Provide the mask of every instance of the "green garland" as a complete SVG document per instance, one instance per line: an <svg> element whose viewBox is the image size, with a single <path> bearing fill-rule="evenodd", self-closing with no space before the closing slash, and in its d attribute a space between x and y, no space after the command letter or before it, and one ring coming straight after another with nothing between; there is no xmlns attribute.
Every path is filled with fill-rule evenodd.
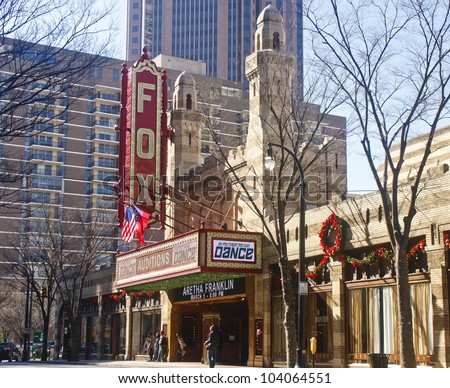
<svg viewBox="0 0 450 388"><path fill-rule="evenodd" d="M391 263L395 262L395 255L393 251L385 247L381 247L371 252L360 259L343 254L339 256L339 261L348 263L355 267L377 263L381 260L385 260ZM328 264L330 259L330 255L325 255L323 259L319 263L311 269L305 269L305 277L314 281L323 271ZM425 253L425 247L426 245L425 240L421 240L411 249L407 255L408 260L418 259L421 254ZM298 273L298 263L294 266Z"/></svg>

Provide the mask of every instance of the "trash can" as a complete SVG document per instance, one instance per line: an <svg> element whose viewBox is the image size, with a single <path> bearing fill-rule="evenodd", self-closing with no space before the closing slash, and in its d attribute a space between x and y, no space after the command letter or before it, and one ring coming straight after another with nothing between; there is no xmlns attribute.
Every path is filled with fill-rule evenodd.
<svg viewBox="0 0 450 388"><path fill-rule="evenodd" d="M370 368L388 368L389 354L379 353L372 353L368 355L369 357L369 362Z"/></svg>

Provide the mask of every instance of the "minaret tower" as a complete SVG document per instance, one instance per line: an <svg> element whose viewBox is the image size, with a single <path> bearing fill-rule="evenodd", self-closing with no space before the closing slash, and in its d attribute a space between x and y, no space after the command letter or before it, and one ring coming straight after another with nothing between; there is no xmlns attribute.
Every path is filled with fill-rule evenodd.
<svg viewBox="0 0 450 388"><path fill-rule="evenodd" d="M249 125L246 145L230 153L229 162L234 169L240 168L240 180L244 181L248 194L242 189L238 201L244 201L238 204L237 208L242 210L242 214L236 214L237 219L242 217L255 230L262 229L261 218L248 208L245 202L247 195L251 195L253 201L256 206L264 215L268 215L265 210L270 208L267 204L267 197L263 194L265 190L263 179L269 174L265 169L264 162L268 142L280 143L280 131L278 123L282 120L289 122L290 112L292 112L292 93L295 82L295 58L286 51L286 37L283 18L274 6L268 5L261 13L257 20L257 28L255 34L255 48L253 53L246 58L246 75L249 81Z"/></svg>
<svg viewBox="0 0 450 388"><path fill-rule="evenodd" d="M259 169L264 168L263 161L265 154L265 148L269 140L279 140L279 134L274 137L278 126L272 110L276 112L276 117L281 117L284 112L289 112L292 108L292 91L295 84L295 58L286 51L286 35L282 16L273 5L268 5L261 13L257 20L257 28L255 34L255 51L247 57L246 66L246 75L249 81L249 103L250 117L246 148L246 156L250 153L259 159L259 162L252 163L262 176L264 171Z"/></svg>
<svg viewBox="0 0 450 388"><path fill-rule="evenodd" d="M201 134L206 122L206 118L204 114L197 109L197 94L195 81L190 73L182 72L175 82L172 102L173 106L168 119L169 124L173 134L172 139L168 146L168 175L167 180L171 186L177 188L177 183L178 177L195 173L196 168L203 164L203 160L201 154ZM168 217L167 222L169 225L167 238L178 230L177 221L184 219L183 210L172 201L168 201L167 210ZM171 193L175 197L180 193Z"/></svg>
<svg viewBox="0 0 450 388"><path fill-rule="evenodd" d="M173 108L170 114L170 125L174 135L173 143L169 148L169 166L170 174L177 176L187 174L190 170L194 169L202 164L201 149L201 133L206 121L206 117L201 111L197 110L197 103L196 86L195 81L190 73L182 72L175 82L173 97Z"/></svg>

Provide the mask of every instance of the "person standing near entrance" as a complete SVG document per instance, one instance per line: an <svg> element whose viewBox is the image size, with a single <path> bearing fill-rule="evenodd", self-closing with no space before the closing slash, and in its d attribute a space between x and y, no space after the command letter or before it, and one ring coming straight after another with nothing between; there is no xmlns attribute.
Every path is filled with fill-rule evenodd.
<svg viewBox="0 0 450 388"><path fill-rule="evenodd" d="M146 340L147 344L147 352L149 357L148 362L152 361L153 359L154 350L155 340L155 336L150 332L148 335Z"/></svg>
<svg viewBox="0 0 450 388"><path fill-rule="evenodd" d="M167 360L167 354L168 340L162 329L160 333L159 346L159 351L157 361L166 362Z"/></svg>
<svg viewBox="0 0 450 388"><path fill-rule="evenodd" d="M154 345L153 350L153 361L157 362L159 354L159 350L160 334L158 333L156 333Z"/></svg>
<svg viewBox="0 0 450 388"><path fill-rule="evenodd" d="M217 359L219 344L220 341L219 334L216 330L216 329L215 325L211 325L210 330L209 337L207 341L205 341L205 346L207 350L207 354L209 366L210 368L214 368L216 363Z"/></svg>
<svg viewBox="0 0 450 388"><path fill-rule="evenodd" d="M176 337L178 342L178 346L177 353L178 351L180 361L183 361L184 356L186 352L186 348L187 346L181 334L177 333L176 332Z"/></svg>

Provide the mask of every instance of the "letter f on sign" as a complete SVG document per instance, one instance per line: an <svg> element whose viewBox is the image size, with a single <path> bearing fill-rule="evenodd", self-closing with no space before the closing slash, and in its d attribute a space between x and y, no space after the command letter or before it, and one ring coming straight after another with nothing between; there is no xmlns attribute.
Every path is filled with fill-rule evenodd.
<svg viewBox="0 0 450 388"><path fill-rule="evenodd" d="M138 84L138 105L137 109L138 113L142 113L144 111L143 107L144 105L144 101L151 101L151 95L147 94L144 93L145 90L156 90L156 86L154 84L144 83L143 84L142 82Z"/></svg>

